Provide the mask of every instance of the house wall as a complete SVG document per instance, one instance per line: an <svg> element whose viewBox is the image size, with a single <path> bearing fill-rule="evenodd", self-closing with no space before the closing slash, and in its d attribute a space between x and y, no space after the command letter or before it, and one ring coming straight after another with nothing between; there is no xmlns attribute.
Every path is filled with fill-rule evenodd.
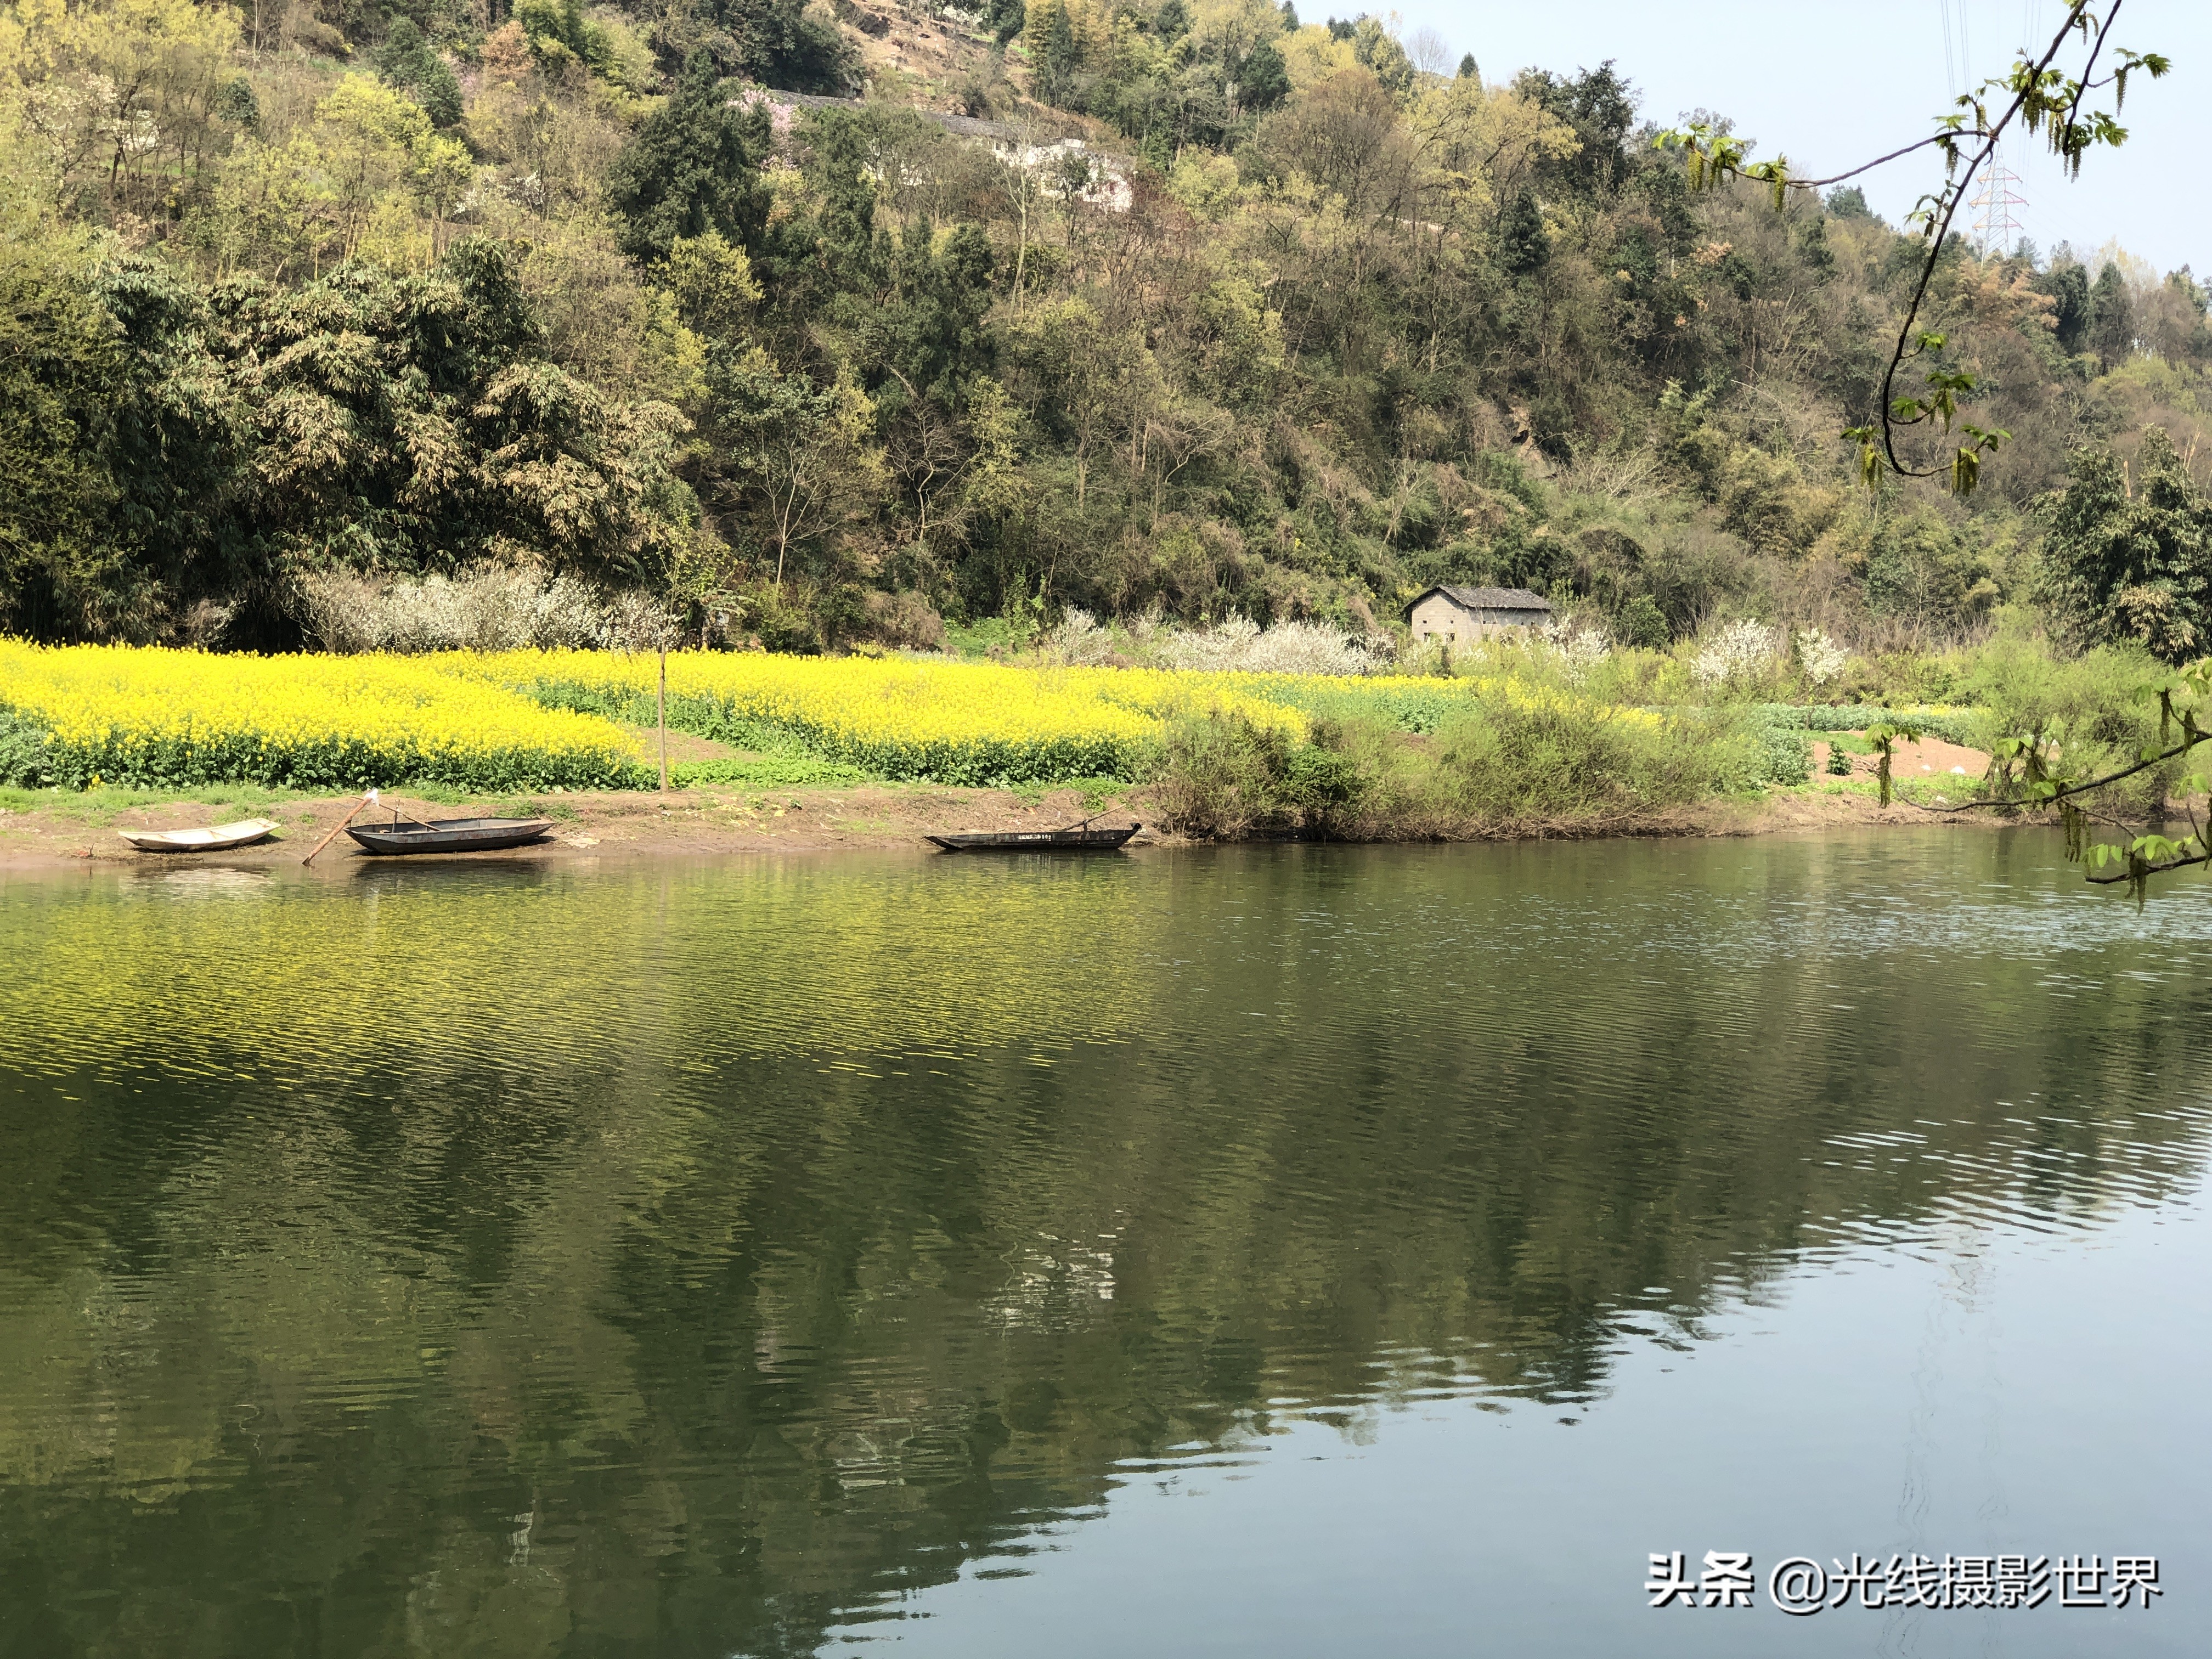
<svg viewBox="0 0 2212 1659"><path fill-rule="evenodd" d="M1496 634L1508 628L1524 628L1543 618L1543 613L1497 610L1470 611L1444 594L1431 594L1413 608L1408 618L1413 636L1416 643L1434 637L1448 642L1470 641Z"/></svg>
<svg viewBox="0 0 2212 1659"><path fill-rule="evenodd" d="M1443 594L1431 594L1414 607L1410 616L1411 632L1416 642L1435 636L1448 641L1475 637L1475 623L1471 615Z"/></svg>

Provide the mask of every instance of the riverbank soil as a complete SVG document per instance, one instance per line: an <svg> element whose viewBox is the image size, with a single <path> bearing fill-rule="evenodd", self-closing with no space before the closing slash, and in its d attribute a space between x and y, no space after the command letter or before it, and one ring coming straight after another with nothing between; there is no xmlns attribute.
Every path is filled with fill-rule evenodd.
<svg viewBox="0 0 2212 1659"><path fill-rule="evenodd" d="M1132 815L1118 799L1063 789L1025 792L880 784L840 788L708 787L669 792L564 793L434 801L401 789L386 792L354 821L362 825L486 816L550 817L555 826L544 842L494 854L442 856L560 859L629 852L808 851L922 846L925 834L1059 827L1103 811L1104 823L1127 823ZM15 793L0 811L0 865L82 860L164 862L215 856L228 865L271 865L300 859L361 803L361 797L325 798L220 788L170 794L110 791L83 796ZM118 830L195 828L258 816L275 819L283 826L271 841L212 855L140 853L119 837ZM317 860L319 866L368 856L342 835Z"/></svg>
<svg viewBox="0 0 2212 1659"><path fill-rule="evenodd" d="M433 800L403 789L385 793L356 823L488 816L550 817L555 825L547 840L526 848L443 857L569 860L586 856L766 851L814 853L851 849L926 848L926 835L1057 827L1099 813L1103 823L1145 823L1133 847L1182 841L1152 828L1152 803L1142 787L1103 796L1071 788L1019 791L895 784L770 789L714 786L669 792L568 793ZM300 860L361 803L359 797L308 797L284 792L213 788L171 793L106 790L81 796L10 791L0 805L0 867L87 860L157 865L207 860L261 867ZM1815 773L1808 785L1678 811L1623 830L1629 834L1698 837L1749 835L1856 825L2000 822L1990 813L1945 818L1935 781L1960 764L1977 780L1987 759L1943 744L1901 752L1895 774L1909 794L1928 804L1879 805L1870 763L1846 779ZM141 854L119 837L118 830L175 829L215 824L258 815L282 825L274 840L215 854ZM342 835L316 860L323 869L368 857ZM1565 825L1555 835L1589 834Z"/></svg>

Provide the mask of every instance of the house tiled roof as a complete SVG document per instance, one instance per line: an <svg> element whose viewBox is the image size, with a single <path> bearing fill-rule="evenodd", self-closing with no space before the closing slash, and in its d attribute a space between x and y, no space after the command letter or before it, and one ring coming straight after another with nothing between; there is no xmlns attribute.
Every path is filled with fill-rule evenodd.
<svg viewBox="0 0 2212 1659"><path fill-rule="evenodd" d="M1456 586L1443 586L1427 589L1408 605L1408 611L1433 593L1443 593L1464 608L1476 610L1549 612L1553 609L1549 601L1526 589Z"/></svg>

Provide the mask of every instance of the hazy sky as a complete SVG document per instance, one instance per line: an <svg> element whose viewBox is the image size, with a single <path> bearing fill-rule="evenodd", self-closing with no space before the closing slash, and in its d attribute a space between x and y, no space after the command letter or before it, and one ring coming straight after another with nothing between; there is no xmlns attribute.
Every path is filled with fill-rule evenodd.
<svg viewBox="0 0 2212 1659"><path fill-rule="evenodd" d="M2032 30L2045 43L2063 10L2058 0L1708 0L1689 7L1632 0L1338 0L1335 15L1396 9L1408 34L1425 26L1443 37L1453 56L1472 51L1487 80L1502 81L1531 64L1566 73L1610 58L1639 91L1644 115L1666 123L1698 106L1731 117L1764 158L1783 152L1797 170L1836 173L1930 131L1968 70L1975 82L2001 72ZM2066 181L2048 154L2008 145L2005 161L2021 175L2029 205L2015 215L2045 253L2063 238L2086 256L2112 236L2164 271L2187 262L2201 275L2212 270L2212 225L2207 225L2208 164L2212 164L2212 6L2204 0L2126 0L2113 41L2171 57L2175 69L2162 82L2136 81L2121 118L2131 136L2121 150L2093 152L2078 182ZM1942 177L1934 153L1887 167L1861 180L1875 210L1895 222ZM1319 22L1333 10L1323 0L1305 0L1303 20Z"/></svg>

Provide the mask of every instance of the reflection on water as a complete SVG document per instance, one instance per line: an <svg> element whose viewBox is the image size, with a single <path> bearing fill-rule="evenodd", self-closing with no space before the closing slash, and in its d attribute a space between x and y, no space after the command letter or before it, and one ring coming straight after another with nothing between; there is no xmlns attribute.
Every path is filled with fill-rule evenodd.
<svg viewBox="0 0 2212 1659"><path fill-rule="evenodd" d="M2080 890L2031 833L1435 850L1258 848L1073 861L857 858L546 867L376 866L357 874L0 877L0 1601L8 1654L805 1654L836 1634L882 1638L925 1587L1025 1569L1043 1540L1070 1549L1121 1487L1250 1462L1312 1432L1384 1445L1390 1411L1598 1429L1628 1419L1684 1359L1880 1255L1941 1261L1998 1232L2067 1260L2136 1217L2187 1207L2209 1128L2201 1065L2212 909L2179 892L2142 911ZM1521 1443L1562 1482L1608 1479L1577 1437ZM1190 1651L1243 1651L1194 1599Z"/></svg>

